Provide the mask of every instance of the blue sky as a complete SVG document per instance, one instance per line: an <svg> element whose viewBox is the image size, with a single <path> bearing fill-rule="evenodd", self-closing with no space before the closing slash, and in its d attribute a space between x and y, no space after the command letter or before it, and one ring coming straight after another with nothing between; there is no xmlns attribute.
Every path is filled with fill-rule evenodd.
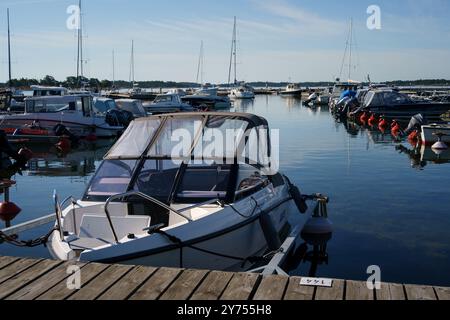
<svg viewBox="0 0 450 320"><path fill-rule="evenodd" d="M200 42L205 42L205 62L204 77L206 81L215 83L227 81L233 21L233 15L238 17L238 79L249 81L311 81L330 80L339 75L350 19L353 18L356 43L353 53L352 79L363 80L368 73L374 81L427 78L450 78L450 1L446 0L357 0L342 1L322 0L230 0L226 1L188 0L83 0L85 40L86 77L112 78L112 49L116 51L116 78L128 80L131 40L135 41L136 80L162 80L195 81ZM39 78L50 73L60 80L75 73L76 40L75 31L66 29L67 7L78 2L77 0L1 0L0 5L0 82L7 79L6 32L6 8L10 7L13 49L13 77L30 77ZM382 29L371 31L366 28L367 6L377 4L381 9Z"/></svg>

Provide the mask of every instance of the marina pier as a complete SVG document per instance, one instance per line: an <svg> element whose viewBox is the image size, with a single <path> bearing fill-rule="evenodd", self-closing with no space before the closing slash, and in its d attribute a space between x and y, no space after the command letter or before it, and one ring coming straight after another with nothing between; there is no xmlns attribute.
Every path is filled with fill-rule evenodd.
<svg viewBox="0 0 450 320"><path fill-rule="evenodd" d="M110 265L94 263L76 263L39 259L18 258L2 256L0 260L0 299L13 300L242 300L262 301L267 300L433 300L450 300L450 288L386 283L382 283L380 290L369 290L365 282L334 279L331 287L306 286L301 284L302 277L290 277L275 275L262 275L255 273L234 273L214 271L162 268L122 265ZM68 269L74 265L80 268L81 286L79 290L69 289L67 284L71 275Z"/></svg>

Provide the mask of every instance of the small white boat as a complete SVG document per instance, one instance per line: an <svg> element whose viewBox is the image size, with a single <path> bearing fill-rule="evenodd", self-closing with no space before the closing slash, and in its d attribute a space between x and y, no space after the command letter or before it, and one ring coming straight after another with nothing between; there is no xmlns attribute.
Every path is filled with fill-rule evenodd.
<svg viewBox="0 0 450 320"><path fill-rule="evenodd" d="M151 114L170 113L184 111L192 111L193 109L189 104L183 103L180 96L176 93L169 93L157 95L154 101L149 103L145 103L144 106L146 112Z"/></svg>
<svg viewBox="0 0 450 320"><path fill-rule="evenodd" d="M429 124L431 125L426 125L422 126L421 135L422 143L426 145L431 145L437 142L438 142L439 139L437 134L442 134L441 141L449 145L450 148L450 124Z"/></svg>
<svg viewBox="0 0 450 320"><path fill-rule="evenodd" d="M14 129L18 129L38 123L41 130L52 132L56 126L60 124L65 126L71 133L78 137L84 137L94 135L99 138L108 137L115 137L124 130L124 126L114 126L107 123L104 116L99 115L94 112L93 103L93 99L91 95L65 95L63 96L49 96L33 97L25 99L25 112L20 114L6 114L0 115L0 128L9 132Z"/></svg>
<svg viewBox="0 0 450 320"><path fill-rule="evenodd" d="M253 266L246 258L262 255L269 250L277 250L290 231L289 215L297 212L293 198L302 199L295 196L294 187L286 177L268 168L272 164L267 121L252 114L230 113L197 112L161 115L135 120L108 153L90 183L84 196L61 210L61 205L55 200L58 231L53 233L49 240L48 247L52 256L58 259L113 263L220 270L247 270ZM232 129L239 133L234 143L228 144L222 152L205 153L212 135L223 134ZM244 148L253 148L252 143L257 145L254 161L240 159ZM181 134L186 140L187 149L174 153ZM255 139L248 139L246 133L250 133Z"/></svg>
<svg viewBox="0 0 450 320"><path fill-rule="evenodd" d="M280 95L285 96L296 96L301 97L302 91L301 87L297 84L290 83L292 84L288 84L285 91L281 91L280 94Z"/></svg>
<svg viewBox="0 0 450 320"><path fill-rule="evenodd" d="M247 85L242 85L238 87L232 89L229 96L230 96L231 99L254 99L255 97L254 91L253 88Z"/></svg>
<svg viewBox="0 0 450 320"><path fill-rule="evenodd" d="M201 109L205 108L214 110L223 109L231 109L231 103L230 99L226 96L218 96L218 87L203 87L197 91L192 95L188 95L181 97L182 101L187 103L191 105L192 107L196 108Z"/></svg>

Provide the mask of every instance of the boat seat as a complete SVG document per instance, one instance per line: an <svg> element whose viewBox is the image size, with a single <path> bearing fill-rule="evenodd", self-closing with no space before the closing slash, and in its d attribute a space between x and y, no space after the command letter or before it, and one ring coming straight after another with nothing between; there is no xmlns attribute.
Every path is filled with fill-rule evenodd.
<svg viewBox="0 0 450 320"><path fill-rule="evenodd" d="M70 247L74 250L82 250L80 251L89 250L111 244L110 242L105 240L93 238L77 238L77 239L70 242L69 243Z"/></svg>
<svg viewBox="0 0 450 320"><path fill-rule="evenodd" d="M113 242L114 238L109 222L106 216L94 215L84 215L80 227L79 238L83 238L102 239L102 241ZM119 240L131 234L143 234L145 229L150 226L151 218L148 216L128 216L124 217L111 217L113 226Z"/></svg>

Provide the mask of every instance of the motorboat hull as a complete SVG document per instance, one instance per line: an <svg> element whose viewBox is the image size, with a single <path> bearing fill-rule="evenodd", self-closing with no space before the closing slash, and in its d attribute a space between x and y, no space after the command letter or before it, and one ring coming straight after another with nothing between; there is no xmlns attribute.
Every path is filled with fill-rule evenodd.
<svg viewBox="0 0 450 320"><path fill-rule="evenodd" d="M431 145L437 142L438 142L438 137L434 134L438 133L442 133L444 134L441 139L441 141L447 144L450 144L450 125L446 124L448 125L431 124L431 125L422 126L422 132L421 134L422 142L427 145Z"/></svg>
<svg viewBox="0 0 450 320"><path fill-rule="evenodd" d="M261 212L254 213L254 200L245 199L235 205L236 209L242 212L243 216L238 215L234 210L228 207L220 212L187 224L165 231L170 235L180 239L183 244L175 243L163 235L156 234L90 251L85 251L76 259L87 262L114 263L160 267L168 267L236 271L244 271L250 269L254 264L240 260L261 255L268 250L267 234L262 225L264 214L268 216L280 241L284 240L290 229L288 219L291 212L296 211L286 186L282 186L274 194L269 186L253 196L261 206ZM67 244L61 241L59 233L55 232L50 239L48 246L53 257L63 260L75 259L74 253L69 250Z"/></svg>
<svg viewBox="0 0 450 320"><path fill-rule="evenodd" d="M9 115L0 116L0 123L1 121L0 129L18 129L31 124L34 122L38 122L40 127L49 131L52 131L58 123L63 125L73 134L78 137L85 137L94 134L100 138L105 138L116 137L125 129L122 127L116 127L108 125L103 118L87 118L81 119L77 116L71 117L70 113L61 114L57 113L48 115L40 114L31 114Z"/></svg>
<svg viewBox="0 0 450 320"><path fill-rule="evenodd" d="M302 90L298 89L300 90L284 91L280 92L280 95L285 96L290 96L301 97L302 93Z"/></svg>

